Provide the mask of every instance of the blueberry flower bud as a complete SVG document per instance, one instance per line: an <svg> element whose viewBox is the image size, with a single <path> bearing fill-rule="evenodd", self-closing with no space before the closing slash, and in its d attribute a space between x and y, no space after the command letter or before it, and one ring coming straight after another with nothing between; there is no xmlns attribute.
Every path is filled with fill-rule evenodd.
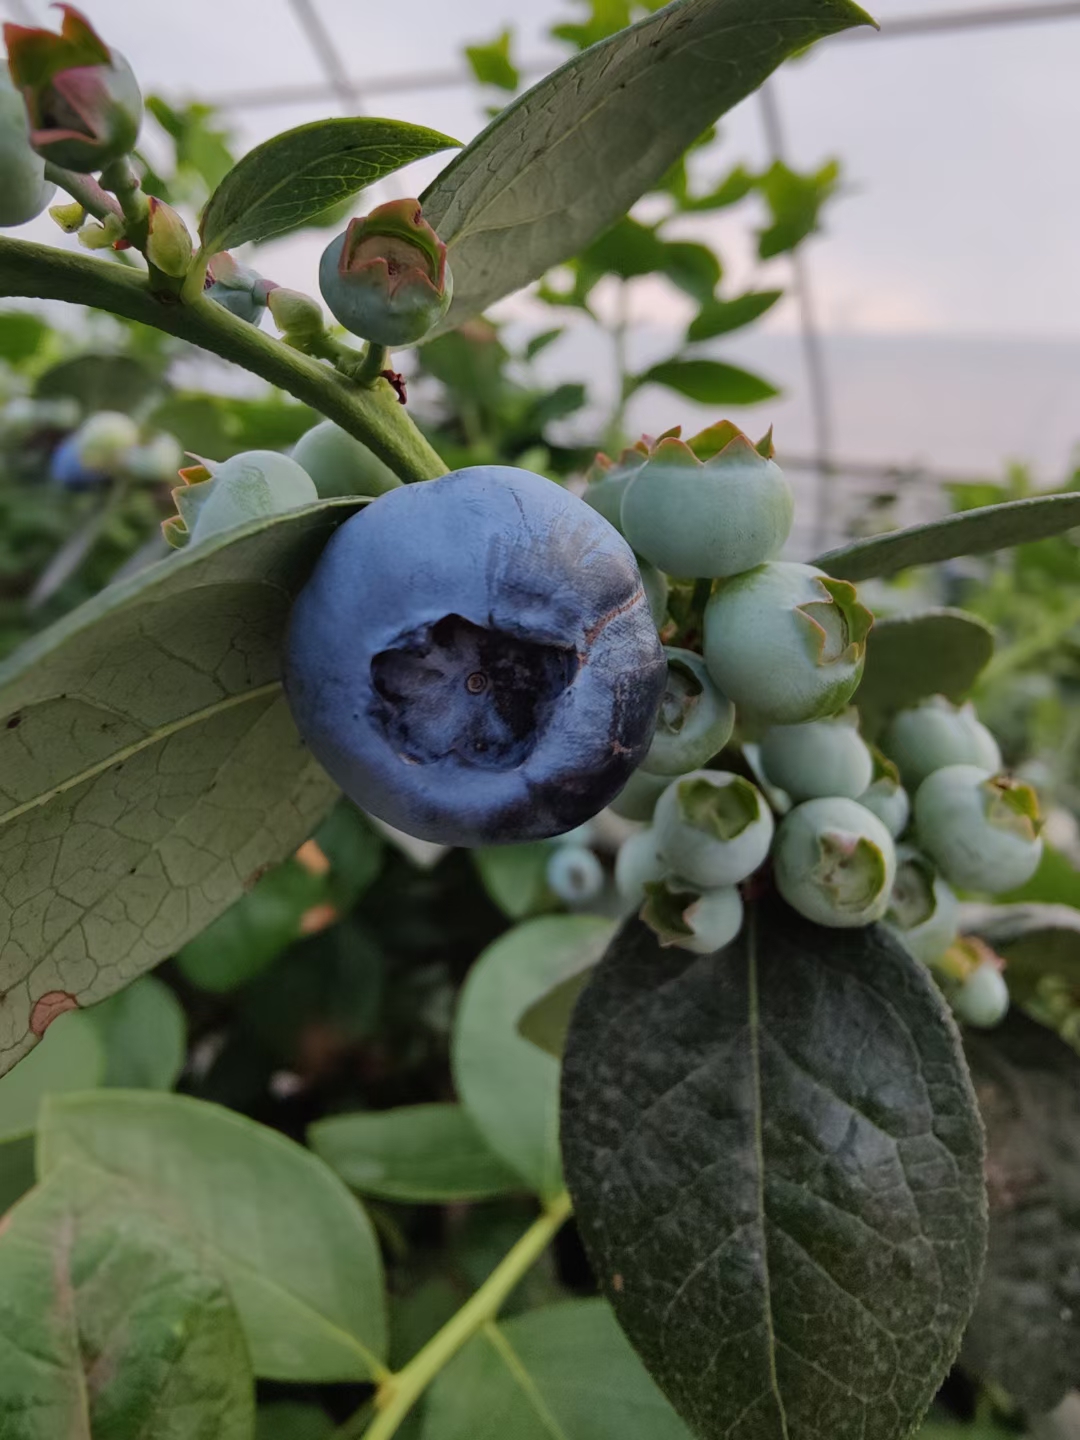
<svg viewBox="0 0 1080 1440"><path fill-rule="evenodd" d="M22 93L30 123L30 144L42 158L75 172L98 171L133 150L142 119L143 105L140 90L126 59L106 46L81 13L70 5L59 5L64 16L60 33L10 24L3 26L11 78Z"/></svg>
<svg viewBox="0 0 1080 1440"><path fill-rule="evenodd" d="M257 326L260 324L268 302L269 295L277 288L273 282L266 280L255 271L236 262L228 252L220 252L210 257L204 294L239 318Z"/></svg>
<svg viewBox="0 0 1080 1440"><path fill-rule="evenodd" d="M621 508L622 529L635 550L668 573L686 577L718 578L744 573L778 554L790 531L794 512L793 495L784 476L769 454L764 454L729 421L704 433L715 448L703 464L692 445L674 437L661 439L626 487Z"/></svg>
<svg viewBox="0 0 1080 1440"><path fill-rule="evenodd" d="M145 254L148 261L165 274L177 278L183 278L191 264L193 249L191 236L181 216L170 206L155 197L148 197L148 230Z"/></svg>
<svg viewBox="0 0 1080 1440"><path fill-rule="evenodd" d="M866 638L874 617L860 602L851 583L833 579L809 565L773 561L720 582L706 606L704 621L704 656L712 679L737 708L761 723L790 725L825 718L844 707L860 681L865 659Z"/></svg>
<svg viewBox="0 0 1080 1440"><path fill-rule="evenodd" d="M22 225L40 214L52 197L55 187L44 179L44 161L31 147L26 110L21 96L12 83L6 67L0 65L0 227ZM81 224L81 207L76 207L79 211Z"/></svg>
<svg viewBox="0 0 1080 1440"><path fill-rule="evenodd" d="M299 344L313 340L322 334L325 329L323 310L313 298L302 292L279 286L270 291L267 303L276 326L288 341Z"/></svg>
<svg viewBox="0 0 1080 1440"><path fill-rule="evenodd" d="M446 258L446 247L423 217L419 202L412 198L380 205L366 217L353 218L345 232L330 242L321 259L319 279L322 296L338 321L353 334L379 345L395 348L414 344L424 337L447 312L452 298L452 281Z"/></svg>
<svg viewBox="0 0 1080 1440"><path fill-rule="evenodd" d="M49 215L65 233L72 234L79 230L85 222L87 213L81 204L77 202L72 202L67 204L59 204L49 208ZM4 78L0 75L0 85Z"/></svg>

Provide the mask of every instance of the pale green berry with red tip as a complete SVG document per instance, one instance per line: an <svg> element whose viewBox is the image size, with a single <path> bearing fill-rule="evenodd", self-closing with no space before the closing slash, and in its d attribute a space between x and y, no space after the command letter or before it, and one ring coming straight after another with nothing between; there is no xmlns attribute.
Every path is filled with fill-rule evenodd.
<svg viewBox="0 0 1080 1440"><path fill-rule="evenodd" d="M28 121L22 97L13 84L6 67L0 64L0 227L21 225L33 219L45 209L53 195L56 186L44 179L44 160L31 148ZM79 224L83 215L82 207L75 207L79 213Z"/></svg>
<svg viewBox="0 0 1080 1440"><path fill-rule="evenodd" d="M39 156L63 168L81 173L96 172L129 154L135 146L143 114L142 95L127 60L104 42L81 13L70 5L60 5L63 15L60 35L45 29L9 24L3 26L11 78L23 98L29 120L29 142Z"/></svg>
<svg viewBox="0 0 1080 1440"><path fill-rule="evenodd" d="M831 796L857 798L868 788L873 775L873 761L868 747L859 734L857 712L844 712L835 717L800 725L774 726L767 731L760 744L760 762L769 781L784 791L796 802Z"/></svg>
<svg viewBox="0 0 1080 1440"><path fill-rule="evenodd" d="M307 431L293 447L292 458L310 475L321 497L349 495L377 496L399 486L402 482L369 448L328 419Z"/></svg>
<svg viewBox="0 0 1080 1440"><path fill-rule="evenodd" d="M880 919L886 914L898 864L893 839L881 821L854 800L841 797L811 799L794 808L780 823L772 857L777 887L786 902L812 922L832 928L859 928Z"/></svg>
<svg viewBox="0 0 1080 1440"><path fill-rule="evenodd" d="M881 739L881 749L896 764L905 783L913 792L932 771L952 765L961 764L976 765L995 774L1001 767L1001 753L993 734L979 721L972 705L955 706L939 694L900 712L891 720Z"/></svg>
<svg viewBox="0 0 1080 1440"><path fill-rule="evenodd" d="M954 892L928 859L913 847L901 846L897 848L897 869L885 922L903 941L914 956L928 965L938 961L956 940L959 932L959 902Z"/></svg>
<svg viewBox="0 0 1080 1440"><path fill-rule="evenodd" d="M1042 853L1041 820L1037 796L1031 786L1006 775L994 775L979 766L960 764L937 769L924 780L915 796L914 813L919 846L932 858L948 881L957 888L994 894L1020 887L1036 872Z"/></svg>
<svg viewBox="0 0 1080 1440"><path fill-rule="evenodd" d="M450 308L453 287L444 244L424 218L418 199L403 199L379 206L367 216L353 219L345 231L328 244L320 262L319 283L323 298L336 319L351 333L381 346L400 347L415 344L430 332Z"/></svg>
<svg viewBox="0 0 1080 1440"><path fill-rule="evenodd" d="M683 577L718 578L744 573L777 555L788 537L795 512L792 490L771 455L771 440L764 454L729 421L707 433L718 447L703 464L693 446L673 437L661 439L627 485L621 507L621 527L634 549L668 573Z"/></svg>
<svg viewBox="0 0 1080 1440"><path fill-rule="evenodd" d="M713 684L701 656L687 650L666 646L667 678L652 743L641 768L650 773L669 776L679 775L702 767L728 743L734 730L735 711L729 700Z"/></svg>
<svg viewBox="0 0 1080 1440"><path fill-rule="evenodd" d="M864 666L866 641L874 616L860 603L854 586L808 565L773 561L718 583L704 610L704 658L713 681L741 713L761 724L790 725L806 723L833 715L846 705L860 682Z"/></svg>
<svg viewBox="0 0 1080 1440"><path fill-rule="evenodd" d="M731 943L738 935L742 925L744 910L742 898L735 887L724 887L699 893L685 888L679 880L649 884L640 917L655 933L664 947L672 946L700 954L713 954Z"/></svg>
<svg viewBox="0 0 1080 1440"><path fill-rule="evenodd" d="M772 813L758 788L741 776L722 771L698 770L671 783L659 798L654 817L658 851L670 874L680 877L694 887L704 890L736 885L754 873L766 859L775 828Z"/></svg>

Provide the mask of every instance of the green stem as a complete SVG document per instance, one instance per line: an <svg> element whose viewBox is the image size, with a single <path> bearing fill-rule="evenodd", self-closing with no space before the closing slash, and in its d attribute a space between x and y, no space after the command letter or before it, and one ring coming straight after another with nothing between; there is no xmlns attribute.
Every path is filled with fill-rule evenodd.
<svg viewBox="0 0 1080 1440"><path fill-rule="evenodd" d="M65 191L90 214L102 222L109 214L122 215L119 203L110 195L90 176L69 171L47 161L45 165L45 178Z"/></svg>
<svg viewBox="0 0 1080 1440"><path fill-rule="evenodd" d="M370 386L378 380L384 370L389 368L389 348L369 341L353 377L357 383Z"/></svg>
<svg viewBox="0 0 1080 1440"><path fill-rule="evenodd" d="M544 1252L573 1210L570 1197L564 1192L548 1204L544 1212L507 1254L485 1282L452 1318L402 1370L383 1383L376 1397L376 1418L365 1434L365 1440L390 1440L424 1391L444 1367L478 1330L493 1319L521 1279ZM341 1440L350 1434L347 1428L341 1434Z"/></svg>
<svg viewBox="0 0 1080 1440"><path fill-rule="evenodd" d="M100 181L102 189L115 194L124 218L127 237L140 252L145 250L148 237L149 213L148 200L142 189L140 180L128 160L125 158L114 162L101 173Z"/></svg>
<svg viewBox="0 0 1080 1440"><path fill-rule="evenodd" d="M234 316L213 301L200 297L189 305L152 293L146 275L84 256L30 242L0 237L0 296L54 299L92 306L162 330L239 365L308 404L364 443L404 481L426 480L446 473L447 466L416 428L388 383L382 380L371 389L358 389L330 370Z"/></svg>

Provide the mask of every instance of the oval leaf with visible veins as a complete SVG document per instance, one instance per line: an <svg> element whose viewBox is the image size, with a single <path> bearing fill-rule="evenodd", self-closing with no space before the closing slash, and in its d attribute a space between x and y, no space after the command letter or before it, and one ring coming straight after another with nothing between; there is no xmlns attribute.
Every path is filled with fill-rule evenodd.
<svg viewBox="0 0 1080 1440"><path fill-rule="evenodd" d="M281 694L279 648L291 600L336 524L355 512L357 500L327 501L211 538L104 590L0 665L0 1074L30 1049L55 1014L103 999L174 952L237 899L250 879L306 839L337 793L333 784L304 748Z"/></svg>
<svg viewBox="0 0 1080 1440"><path fill-rule="evenodd" d="M811 925L774 901L751 909L739 939L711 957L663 948L641 921L631 920L616 938L574 1011L564 1058L562 1136L565 1171L585 1247L620 1322L668 1398L702 1440L896 1440L910 1434L948 1370L975 1299L986 1232L981 1128L955 1028L927 971L879 927L840 932Z"/></svg>

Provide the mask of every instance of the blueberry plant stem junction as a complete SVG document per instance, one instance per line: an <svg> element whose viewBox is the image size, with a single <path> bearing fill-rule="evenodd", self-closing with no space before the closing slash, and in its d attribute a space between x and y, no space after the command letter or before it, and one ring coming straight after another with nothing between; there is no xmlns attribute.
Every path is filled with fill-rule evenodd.
<svg viewBox="0 0 1080 1440"><path fill-rule="evenodd" d="M110 263L31 242L0 238L0 296L61 300L98 308L154 327L241 366L306 403L366 445L405 482L432 479L447 472L447 466L415 427L388 382L380 381L370 388L359 388L318 362L301 354L232 314L213 301L199 297L189 304L154 295L145 275Z"/></svg>
<svg viewBox="0 0 1080 1440"><path fill-rule="evenodd" d="M404 1368L381 1384L376 1396L376 1413L374 1421L364 1433L365 1440L391 1440L419 1398L445 1366L474 1335L494 1320L503 1304L522 1278L541 1256L573 1211L569 1194L563 1192L549 1202L540 1216L511 1249L475 1294ZM339 1433L338 1440L354 1440L360 1433L350 1420Z"/></svg>

